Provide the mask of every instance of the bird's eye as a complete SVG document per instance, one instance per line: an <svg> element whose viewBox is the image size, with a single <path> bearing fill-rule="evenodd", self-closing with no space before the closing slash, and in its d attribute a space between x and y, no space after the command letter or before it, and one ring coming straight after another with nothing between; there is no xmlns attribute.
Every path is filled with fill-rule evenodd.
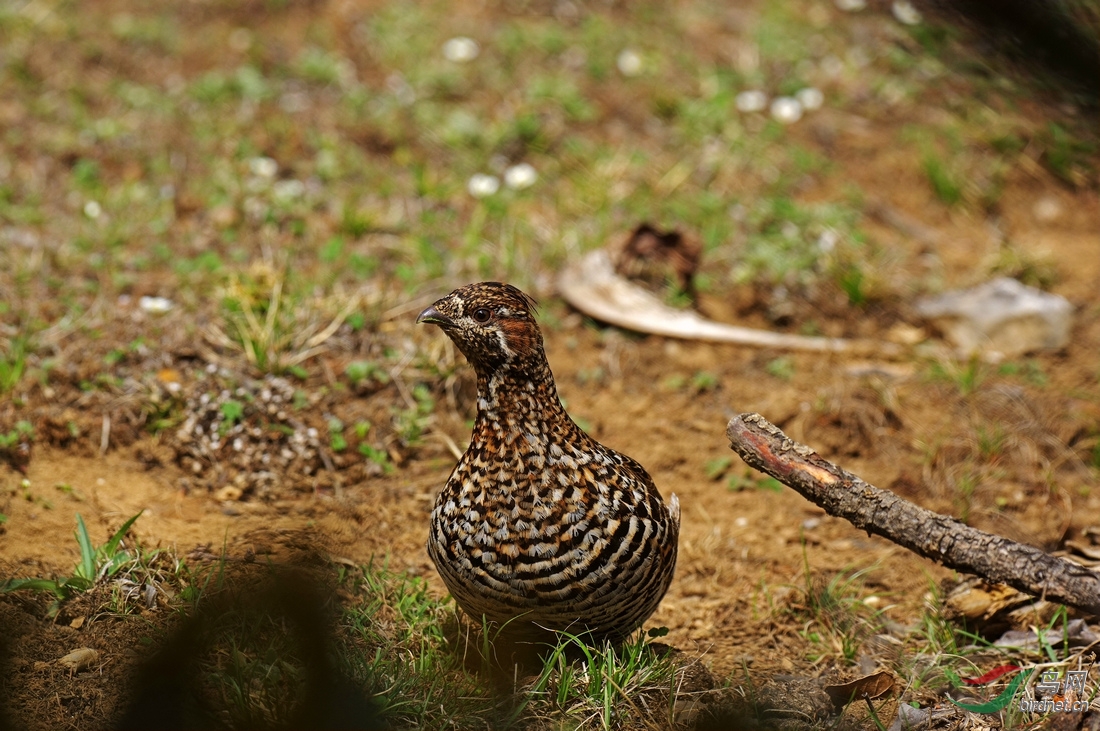
<svg viewBox="0 0 1100 731"><path fill-rule="evenodd" d="M486 323L491 319L492 311L486 308L478 308L473 312L472 316L475 321L482 324Z"/></svg>

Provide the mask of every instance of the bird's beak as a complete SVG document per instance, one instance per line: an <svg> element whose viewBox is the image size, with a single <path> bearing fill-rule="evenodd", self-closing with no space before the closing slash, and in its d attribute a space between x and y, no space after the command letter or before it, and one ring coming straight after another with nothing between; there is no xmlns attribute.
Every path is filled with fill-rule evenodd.
<svg viewBox="0 0 1100 731"><path fill-rule="evenodd" d="M425 323L429 323L438 325L442 327L454 326L454 321L440 313L433 304L421 312L416 319L416 324Z"/></svg>

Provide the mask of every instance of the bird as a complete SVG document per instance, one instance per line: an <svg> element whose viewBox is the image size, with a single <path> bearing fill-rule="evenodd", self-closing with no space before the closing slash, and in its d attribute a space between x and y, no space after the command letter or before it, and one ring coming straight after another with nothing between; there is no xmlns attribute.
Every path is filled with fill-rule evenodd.
<svg viewBox="0 0 1100 731"><path fill-rule="evenodd" d="M516 287L502 282L479 282L460 287L422 311L415 322L438 325L472 365L477 379L477 410L470 443L437 498L430 516L427 550L456 604L469 616L513 638L540 638L564 631L592 642L621 642L649 619L668 590L675 570L680 523L679 500L673 493L667 506L647 470L635 460L599 443L576 424L560 401L536 319L536 301Z"/></svg>

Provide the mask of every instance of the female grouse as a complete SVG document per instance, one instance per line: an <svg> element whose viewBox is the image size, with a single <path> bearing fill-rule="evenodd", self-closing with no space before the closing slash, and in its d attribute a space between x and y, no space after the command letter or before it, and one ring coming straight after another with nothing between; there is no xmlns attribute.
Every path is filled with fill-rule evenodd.
<svg viewBox="0 0 1100 731"><path fill-rule="evenodd" d="M540 630L590 632L593 639L620 640L649 618L669 587L675 567L680 518L677 496L666 506L647 471L634 460L596 442L574 423L559 401L534 314L535 301L515 287L494 281L462 286L420 313L416 321L437 324L473 365L477 378L477 414L470 444L438 498L430 520L428 551L459 607L479 621L482 617L513 634L538 635Z"/></svg>

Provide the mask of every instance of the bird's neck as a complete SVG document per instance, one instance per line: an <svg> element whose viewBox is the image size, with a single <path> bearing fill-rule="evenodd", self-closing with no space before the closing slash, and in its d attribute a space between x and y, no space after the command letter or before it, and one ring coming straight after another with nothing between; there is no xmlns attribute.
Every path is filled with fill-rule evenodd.
<svg viewBox="0 0 1100 731"><path fill-rule="evenodd" d="M477 422L487 425L493 425L492 431L497 433L520 432L534 435L545 431L543 425L553 423L562 418L569 420L559 400L553 376L544 357L533 362L528 361L523 369L503 367L487 373L477 372L478 387Z"/></svg>

